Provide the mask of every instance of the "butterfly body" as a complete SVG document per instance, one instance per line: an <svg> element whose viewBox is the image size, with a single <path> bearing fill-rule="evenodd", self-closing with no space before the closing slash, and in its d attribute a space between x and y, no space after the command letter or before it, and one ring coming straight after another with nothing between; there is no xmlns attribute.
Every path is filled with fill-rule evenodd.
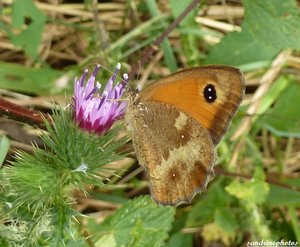
<svg viewBox="0 0 300 247"><path fill-rule="evenodd" d="M243 78L239 70L225 66L205 66L181 71L156 82L142 91L129 103L126 118L128 127L132 134L132 138L139 163L145 167L149 177L151 195L156 202L165 205L177 205L183 203L190 203L195 194L206 189L207 184L213 175L213 166L216 158L215 147L225 132L242 98L244 89Z"/></svg>

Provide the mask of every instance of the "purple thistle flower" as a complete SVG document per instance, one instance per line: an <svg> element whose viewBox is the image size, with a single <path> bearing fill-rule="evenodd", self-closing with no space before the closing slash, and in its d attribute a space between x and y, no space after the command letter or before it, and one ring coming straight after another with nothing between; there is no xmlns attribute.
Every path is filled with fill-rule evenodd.
<svg viewBox="0 0 300 247"><path fill-rule="evenodd" d="M119 62L112 77L108 81L104 89L102 95L99 91L102 85L98 82L95 83L95 78L101 65L97 65L93 73L88 80L86 84L84 83L89 70L85 70L80 79L75 78L73 99L74 119L81 129L85 130L91 133L103 134L110 129L114 122L124 116L127 102L119 100L123 93L127 82L128 76L124 73L122 83L117 83L114 87L114 82L121 67Z"/></svg>

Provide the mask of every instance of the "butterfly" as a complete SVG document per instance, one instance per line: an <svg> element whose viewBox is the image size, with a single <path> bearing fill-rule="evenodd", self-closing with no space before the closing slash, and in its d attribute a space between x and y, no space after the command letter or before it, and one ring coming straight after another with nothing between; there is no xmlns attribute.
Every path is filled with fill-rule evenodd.
<svg viewBox="0 0 300 247"><path fill-rule="evenodd" d="M177 205L185 203L190 203L196 194L206 189L207 184L213 177L213 168L216 158L215 148L225 133L242 100L244 93L244 78L240 70L234 67L218 65L211 65L187 69L158 80L132 97L128 104L126 115L127 126L130 131L137 158L148 174L151 194L154 201L163 205Z"/></svg>

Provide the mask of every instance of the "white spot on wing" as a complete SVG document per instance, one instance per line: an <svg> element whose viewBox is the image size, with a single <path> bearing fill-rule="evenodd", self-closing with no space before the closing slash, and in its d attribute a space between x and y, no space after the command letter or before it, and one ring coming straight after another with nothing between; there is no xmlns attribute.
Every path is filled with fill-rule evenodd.
<svg viewBox="0 0 300 247"><path fill-rule="evenodd" d="M175 121L175 125L173 126L175 126L177 130L182 130L185 126L187 122L188 118L188 117L185 113L181 112L180 113L179 117L177 117ZM184 137L185 136L181 137L184 138Z"/></svg>

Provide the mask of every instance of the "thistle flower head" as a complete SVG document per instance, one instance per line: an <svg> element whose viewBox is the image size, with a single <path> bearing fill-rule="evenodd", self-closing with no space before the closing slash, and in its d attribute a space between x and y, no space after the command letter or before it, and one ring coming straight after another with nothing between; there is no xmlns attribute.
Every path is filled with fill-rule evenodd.
<svg viewBox="0 0 300 247"><path fill-rule="evenodd" d="M75 78L73 100L74 120L82 129L92 133L103 134L110 129L114 122L124 116L127 102L119 100L123 93L126 85L128 77L126 73L123 76L123 80L115 85L114 84L121 66L120 62L116 67L116 68L112 76L108 81L102 93L100 93L101 84L98 82L95 83L95 78L101 65L97 65L93 73L89 78L85 84L85 80L89 70L85 70L80 79Z"/></svg>

